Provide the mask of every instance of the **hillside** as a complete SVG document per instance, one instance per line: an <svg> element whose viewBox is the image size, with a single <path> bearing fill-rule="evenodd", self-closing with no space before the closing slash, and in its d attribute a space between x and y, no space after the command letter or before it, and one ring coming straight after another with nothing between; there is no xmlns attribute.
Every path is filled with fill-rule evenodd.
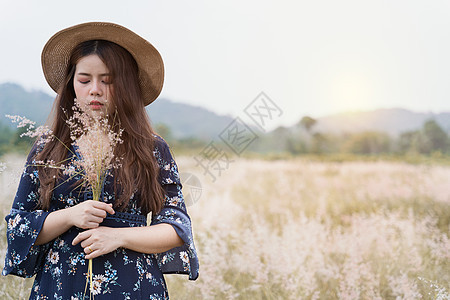
<svg viewBox="0 0 450 300"><path fill-rule="evenodd" d="M388 133L393 136L395 136L403 132L419 129L427 120L433 119L446 131L450 133L450 112L445 112L436 114L429 112L413 112L405 109L397 108L391 109L380 109L372 111L357 112L336 114L316 119L318 120L314 131L332 133L351 133L365 131L379 131Z"/></svg>
<svg viewBox="0 0 450 300"><path fill-rule="evenodd" d="M445 131L450 133L450 112L444 112L436 114L428 112L414 112L400 108L392 108L361 112L343 113L317 118L317 123L312 130L316 132L329 133L352 133L364 131L383 131L395 136L402 132L419 129L428 119L435 119ZM179 103L164 98L160 98L146 108L154 126L162 123L170 127L172 136L177 139L182 138L194 137L205 140L218 139L218 134L234 119L229 116L220 115L201 107L187 104ZM4 124L11 124L5 117L5 114L20 115L35 120L39 125L44 123L51 109L53 97L40 91L27 91L19 85L12 83L2 83L0 87L0 122ZM279 130L276 129L267 135L279 137ZM295 125L285 130L293 132L298 130ZM303 117L299 114L299 120Z"/></svg>
<svg viewBox="0 0 450 300"><path fill-rule="evenodd" d="M173 137L178 138L195 137L201 139L208 140L216 138L233 119L229 116L219 115L204 108L197 106L174 102L163 98L161 98L156 101L147 107L147 111L153 124L162 123L170 127Z"/></svg>
<svg viewBox="0 0 450 300"><path fill-rule="evenodd" d="M44 124L52 107L53 98L47 94L40 91L32 90L34 91L28 91L16 84L12 83L0 84L0 121L6 124L10 124L9 120L5 118L5 114L23 116L40 124Z"/></svg>
<svg viewBox="0 0 450 300"><path fill-rule="evenodd" d="M207 140L214 138L234 119L228 116L219 115L206 109L196 106L174 102L164 98L160 98L146 108L154 126L160 123L169 126L173 137L180 138L194 137ZM0 122L13 126L5 116L5 114L24 116L40 124L45 123L47 117L50 112L54 98L49 95L39 91L28 91L19 85L11 83L0 84Z"/></svg>

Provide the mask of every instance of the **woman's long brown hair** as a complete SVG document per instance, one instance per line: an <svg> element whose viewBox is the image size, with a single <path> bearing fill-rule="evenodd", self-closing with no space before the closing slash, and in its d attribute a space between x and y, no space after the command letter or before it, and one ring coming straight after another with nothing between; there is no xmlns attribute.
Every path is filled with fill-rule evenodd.
<svg viewBox="0 0 450 300"><path fill-rule="evenodd" d="M139 194L143 213L153 212L157 213L162 209L164 198L164 191L158 181L159 167L153 154L156 138L150 124L150 120L146 114L138 79L138 67L135 60L127 50L112 42L100 40L82 42L74 49L70 58L66 73L66 77L54 105L52 131L59 141L54 139L46 143L43 149L37 154L36 159L42 161L62 162L67 158L68 152L67 147L71 146L70 130L66 120L72 116L75 95L73 84L76 65L82 57L94 54L98 55L109 70L113 87L111 98L107 100L112 102L114 118L118 120L123 131L122 135L123 143L116 146L115 153L116 157L122 158L122 166L114 170L116 198L114 205L115 209L124 210L136 190ZM49 209L56 178L61 178L62 174L61 170L52 168L38 167L40 183L40 207L45 210ZM119 130L118 126L113 126L114 130ZM119 190L120 196L116 195Z"/></svg>

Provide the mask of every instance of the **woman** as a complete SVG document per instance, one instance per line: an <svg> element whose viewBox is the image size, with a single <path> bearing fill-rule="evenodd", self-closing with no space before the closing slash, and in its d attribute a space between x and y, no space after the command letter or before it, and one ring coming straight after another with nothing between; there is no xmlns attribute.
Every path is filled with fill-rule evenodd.
<svg viewBox="0 0 450 300"><path fill-rule="evenodd" d="M8 245L3 275L12 274L24 277L37 275L29 299L88 299L90 292L97 299L169 299L163 273L185 273L194 281L198 275L198 262L192 236L190 220L184 203L176 164L165 141L153 133L144 108L158 97L163 85L163 63L158 51L148 42L126 28L112 23L92 22L71 27L57 33L47 42L42 54L42 63L45 76L49 84L58 94L55 101L52 131L55 137L43 144L36 143L29 156L10 214L6 217ZM82 175L71 177L56 168L48 168L39 163L76 161L81 159L76 145L84 136L71 132L67 122L74 114L74 104L91 117L107 118L116 134L122 129L121 142L114 149L114 157L121 157L121 167L111 169L104 181L99 201L92 200L92 189L82 184ZM89 258L93 261L91 289L85 292ZM152 216L151 226L146 226L146 215L151 212Z"/></svg>

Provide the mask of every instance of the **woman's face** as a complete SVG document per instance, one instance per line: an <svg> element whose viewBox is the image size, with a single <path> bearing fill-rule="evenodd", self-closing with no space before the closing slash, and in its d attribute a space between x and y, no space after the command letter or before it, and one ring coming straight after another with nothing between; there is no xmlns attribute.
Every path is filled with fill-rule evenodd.
<svg viewBox="0 0 450 300"><path fill-rule="evenodd" d="M92 116L104 116L108 113L108 109L112 104L111 98L113 86L111 83L111 78L109 70L100 58L97 55L93 54L92 55L86 56L80 59L76 66L74 78L74 84L73 82L77 102L83 111Z"/></svg>

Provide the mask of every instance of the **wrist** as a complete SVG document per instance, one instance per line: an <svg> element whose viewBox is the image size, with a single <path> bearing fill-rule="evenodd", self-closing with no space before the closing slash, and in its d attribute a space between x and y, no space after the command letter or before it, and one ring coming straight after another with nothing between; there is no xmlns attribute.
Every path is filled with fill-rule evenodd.
<svg viewBox="0 0 450 300"><path fill-rule="evenodd" d="M117 248L128 248L124 246L128 245L127 244L127 228L116 228L117 233L115 234Z"/></svg>
<svg viewBox="0 0 450 300"><path fill-rule="evenodd" d="M66 225L67 226L65 226L67 230L73 226L75 226L75 224L73 210L74 207L69 207L67 208L55 211L54 213L57 213L59 218L63 221L62 223Z"/></svg>

